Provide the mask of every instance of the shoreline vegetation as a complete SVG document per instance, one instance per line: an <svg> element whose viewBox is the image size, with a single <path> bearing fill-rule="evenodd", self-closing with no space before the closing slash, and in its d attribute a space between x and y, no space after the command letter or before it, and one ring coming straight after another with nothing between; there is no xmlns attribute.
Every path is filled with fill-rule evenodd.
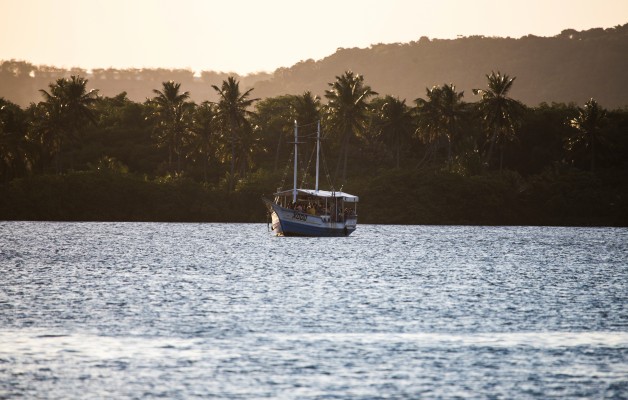
<svg viewBox="0 0 628 400"><path fill-rule="evenodd" d="M359 196L359 223L381 224L583 226L628 226L628 106L608 110L593 97L581 105L574 103L542 103L531 107L512 97L513 87L525 87L526 81L498 70L486 71L482 84L465 93L452 83L431 86L406 99L379 92L365 76L346 69L337 76L329 75L319 97L310 91L257 98L256 87L242 89L237 76L226 76L202 89L210 100L194 101L183 83L171 79L156 83L146 101L132 101L124 90L112 96L102 95L97 88L87 89L89 80L79 74L51 79L39 92L40 100L24 107L0 96L0 220L207 222L264 222L268 218L260 197L270 197L277 188L291 188L293 124L298 121L301 144L299 148L299 187L313 186L316 123L320 121L322 129L321 189L345 190Z"/></svg>
<svg viewBox="0 0 628 400"><path fill-rule="evenodd" d="M628 226L628 186L625 175L614 175L611 171L595 174L585 171L570 169L566 171L549 171L526 179L511 171L467 177L444 171L434 170L412 171L388 170L371 180L357 180L351 187L362 195L359 207L359 223L382 224L548 226ZM145 176L96 171L85 171L56 175L43 175L17 179L1 189L0 208L0 220L52 221L200 222L265 222L267 217L260 197L271 194L260 186L265 182L271 183L267 176L231 193L187 179L178 179L167 181L147 180ZM408 182L413 182L412 187L401 190Z"/></svg>

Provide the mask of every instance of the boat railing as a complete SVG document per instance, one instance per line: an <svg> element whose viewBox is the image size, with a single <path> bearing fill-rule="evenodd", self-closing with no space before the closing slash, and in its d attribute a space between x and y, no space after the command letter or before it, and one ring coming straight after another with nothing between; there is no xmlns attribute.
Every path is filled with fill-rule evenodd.
<svg viewBox="0 0 628 400"><path fill-rule="evenodd" d="M329 207L322 206L316 203L312 203L308 200L298 200L296 204L294 204L288 199L282 196L276 196L274 203L284 210L295 211L302 214L318 218L323 222L327 223L331 222L336 223L341 223L345 221L352 221L357 219L357 214L355 209L351 207L347 207L342 211L340 211L335 215Z"/></svg>

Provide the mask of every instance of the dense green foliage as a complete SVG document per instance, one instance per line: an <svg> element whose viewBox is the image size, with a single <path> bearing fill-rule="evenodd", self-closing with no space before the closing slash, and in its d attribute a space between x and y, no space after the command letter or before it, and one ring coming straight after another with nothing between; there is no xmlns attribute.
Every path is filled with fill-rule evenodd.
<svg viewBox="0 0 628 400"><path fill-rule="evenodd" d="M194 103L182 84L169 80L152 90L155 96L142 103L131 101L124 92L110 98L88 89L87 80L77 76L52 82L39 103L23 108L0 97L0 219L175 221L265 221L266 215L259 198L291 183L291 141L295 119L300 123L299 180L304 187L313 186L313 140L318 120L323 133L322 188L342 189L360 195L359 215L362 223L616 225L628 226L628 109L606 110L593 98L583 105L557 103L528 107L509 97L516 78L497 72L486 74L483 87L475 90L477 103L468 103L453 83L431 87L410 106L404 100L375 92L362 75L347 71L327 83L326 104L311 93L252 99L253 88L241 92L237 79L230 77L212 88L220 95L217 102Z"/></svg>

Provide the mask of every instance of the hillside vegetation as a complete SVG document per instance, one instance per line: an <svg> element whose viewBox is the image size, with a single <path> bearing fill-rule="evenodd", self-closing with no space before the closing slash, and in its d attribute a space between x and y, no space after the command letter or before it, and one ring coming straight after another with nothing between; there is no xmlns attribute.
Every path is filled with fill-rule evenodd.
<svg viewBox="0 0 628 400"><path fill-rule="evenodd" d="M598 28L580 32L568 28L555 37L526 36L519 39L475 36L448 40L422 38L409 43L377 44L367 48L338 49L335 53L321 60L305 60L290 67L280 68L272 73L261 73L242 76L231 73L203 71L198 78L189 70L141 69L96 69L88 72L79 68L69 70L48 66L36 66L24 61L5 61L0 66L0 96L22 106L40 100L38 90L57 78L79 75L89 78L91 87L99 89L102 95L113 96L125 90L130 100L141 102L152 96L152 90L163 81L172 80L179 82L191 92L193 100L198 101L218 99L209 85L218 84L228 76L235 76L244 88L255 88L256 96L263 98L287 94L300 94L307 90L322 97L330 78L346 70L358 71L380 92L412 101L428 87L445 83L453 83L468 96L473 88L483 87L485 74L492 70L506 71L527 84L513 88L512 96L530 106L535 106L542 102L574 102L581 104L593 97L610 109L628 106L628 24L606 29Z"/></svg>

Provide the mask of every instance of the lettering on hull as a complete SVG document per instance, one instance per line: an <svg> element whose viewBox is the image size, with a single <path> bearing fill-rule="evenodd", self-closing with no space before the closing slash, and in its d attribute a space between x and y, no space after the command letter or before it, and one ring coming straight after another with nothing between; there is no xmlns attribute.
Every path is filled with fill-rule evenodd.
<svg viewBox="0 0 628 400"><path fill-rule="evenodd" d="M294 212L292 218L295 219L302 221L307 221L307 214L303 214L298 212Z"/></svg>

